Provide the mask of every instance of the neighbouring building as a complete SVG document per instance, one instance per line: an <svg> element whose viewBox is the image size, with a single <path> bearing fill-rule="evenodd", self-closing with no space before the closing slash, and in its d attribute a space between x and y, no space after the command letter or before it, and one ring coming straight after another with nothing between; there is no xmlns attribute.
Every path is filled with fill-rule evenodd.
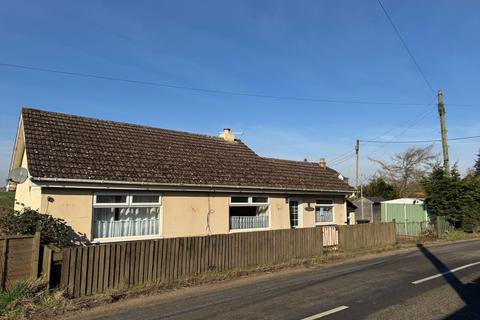
<svg viewBox="0 0 480 320"><path fill-rule="evenodd" d="M374 223L381 222L381 202L385 200L381 197L363 197L354 200L353 203L356 207L355 211L355 215L357 223Z"/></svg>
<svg viewBox="0 0 480 320"><path fill-rule="evenodd" d="M411 222L425 222L429 221L427 210L423 199L415 198L402 198L386 201L381 202L381 220L384 222L389 222L394 220L398 223Z"/></svg>
<svg viewBox="0 0 480 320"><path fill-rule="evenodd" d="M373 220L373 201L372 201L365 197L355 199L352 203L356 206L355 213L355 219L357 224L368 223L372 222Z"/></svg>
<svg viewBox="0 0 480 320"><path fill-rule="evenodd" d="M26 182L16 185L16 200L24 205L65 220L78 233L95 242L167 237L191 236L260 230L312 227L330 224L345 224L347 220L346 197L352 194L353 190L339 173L327 167L324 159L317 163L266 158L258 155L226 129L217 137L88 118L24 108L21 112L10 169L25 167L30 173Z"/></svg>
<svg viewBox="0 0 480 320"><path fill-rule="evenodd" d="M372 202L372 218L373 216L372 222L381 222L381 203L386 200L383 197L379 196L375 197L365 197Z"/></svg>

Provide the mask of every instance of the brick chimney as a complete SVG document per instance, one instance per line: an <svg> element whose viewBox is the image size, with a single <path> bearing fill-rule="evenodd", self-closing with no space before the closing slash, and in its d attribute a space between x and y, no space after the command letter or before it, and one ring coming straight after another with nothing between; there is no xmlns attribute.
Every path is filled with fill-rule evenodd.
<svg viewBox="0 0 480 320"><path fill-rule="evenodd" d="M235 137L234 135L229 128L224 128L222 132L219 135L220 138L224 139L224 140L229 142L233 142L235 141Z"/></svg>
<svg viewBox="0 0 480 320"><path fill-rule="evenodd" d="M326 163L326 162L325 158L320 158L319 164L320 168L325 169L327 168Z"/></svg>

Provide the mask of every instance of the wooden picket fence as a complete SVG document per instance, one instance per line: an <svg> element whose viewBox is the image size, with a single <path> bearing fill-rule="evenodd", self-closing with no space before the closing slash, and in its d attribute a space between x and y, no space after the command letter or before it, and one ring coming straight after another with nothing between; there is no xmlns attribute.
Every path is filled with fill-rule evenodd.
<svg viewBox="0 0 480 320"><path fill-rule="evenodd" d="M73 297L79 297L104 292L109 289L124 288L147 283L155 283L174 280L215 270L221 271L250 266L286 261L297 258L304 258L317 255L321 255L323 251L322 228L306 228L302 229L294 229L214 235L209 236L162 239L103 244L91 246L62 249L61 286Z"/></svg>
<svg viewBox="0 0 480 320"><path fill-rule="evenodd" d="M345 225L337 226L338 230L338 248L345 251L362 249L395 244L396 242L395 222L387 222L385 223L373 223L353 225Z"/></svg>

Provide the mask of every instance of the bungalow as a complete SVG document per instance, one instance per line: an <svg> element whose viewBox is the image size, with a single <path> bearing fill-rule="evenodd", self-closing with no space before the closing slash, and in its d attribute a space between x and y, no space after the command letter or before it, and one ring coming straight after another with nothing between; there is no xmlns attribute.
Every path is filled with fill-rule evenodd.
<svg viewBox="0 0 480 320"><path fill-rule="evenodd" d="M261 157L234 136L228 128L217 137L162 129L24 108L20 116L10 169L22 167L28 170L28 180L16 185L16 200L26 206L65 220L75 231L95 242L119 241L160 237L181 237L247 231L310 227L329 224L346 224L346 198L353 190L339 173L327 167L324 159L317 163L283 160Z"/></svg>

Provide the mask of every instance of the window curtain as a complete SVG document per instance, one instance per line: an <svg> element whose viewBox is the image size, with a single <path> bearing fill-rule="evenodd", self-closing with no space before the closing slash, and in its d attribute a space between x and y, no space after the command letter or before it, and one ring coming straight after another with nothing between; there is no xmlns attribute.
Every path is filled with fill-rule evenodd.
<svg viewBox="0 0 480 320"><path fill-rule="evenodd" d="M159 207L141 207L119 208L115 208L94 208L94 238L126 237L152 235L159 234Z"/></svg>

